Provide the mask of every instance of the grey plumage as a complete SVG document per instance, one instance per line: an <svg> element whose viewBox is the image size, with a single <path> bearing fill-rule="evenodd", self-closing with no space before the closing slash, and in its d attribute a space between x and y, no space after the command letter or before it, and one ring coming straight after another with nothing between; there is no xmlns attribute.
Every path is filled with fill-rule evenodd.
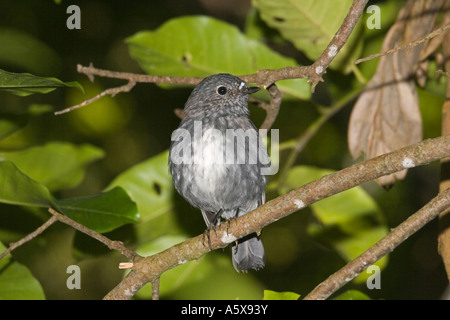
<svg viewBox="0 0 450 320"><path fill-rule="evenodd" d="M184 107L185 116L172 135L172 143L169 155L169 166L176 190L192 205L200 209L208 229L214 228L219 225L221 219L228 220L245 214L265 202L266 176L261 174L261 167L271 166L265 146L261 141L256 128L249 118L248 103L248 95L260 89L250 88L240 79L230 74L218 74L206 78L193 90ZM257 270L265 266L265 256L262 242L256 234L252 234L236 242L232 248L232 262L237 271Z"/></svg>

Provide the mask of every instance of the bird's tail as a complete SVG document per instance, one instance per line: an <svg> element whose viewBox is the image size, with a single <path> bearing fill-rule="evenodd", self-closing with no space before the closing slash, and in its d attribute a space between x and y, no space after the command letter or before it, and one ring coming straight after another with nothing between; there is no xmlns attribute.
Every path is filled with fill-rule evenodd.
<svg viewBox="0 0 450 320"><path fill-rule="evenodd" d="M232 260L234 268L239 272L240 271L246 272L250 269L258 270L265 266L265 256L263 244L259 238L256 234L250 234L250 235L239 240L233 245L232 250Z"/></svg>

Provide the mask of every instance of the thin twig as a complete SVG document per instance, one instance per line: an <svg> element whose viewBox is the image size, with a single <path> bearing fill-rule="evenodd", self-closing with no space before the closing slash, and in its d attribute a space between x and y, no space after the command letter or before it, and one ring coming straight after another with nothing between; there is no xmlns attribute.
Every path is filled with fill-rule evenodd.
<svg viewBox="0 0 450 320"><path fill-rule="evenodd" d="M364 58L359 59L355 61L355 64L357 64L371 60L380 57L393 54L400 51L409 49L421 44L435 37L440 35L446 31L450 28L450 24L446 24L446 25L433 31L425 36L409 43L407 43L398 47L391 49L381 53L377 53Z"/></svg>
<svg viewBox="0 0 450 320"><path fill-rule="evenodd" d="M57 219L54 215L43 224L34 231L24 237L18 241L10 244L10 246L1 254L0 255L0 260L8 254L20 246L29 241L33 239L44 231L56 221L57 221Z"/></svg>
<svg viewBox="0 0 450 320"><path fill-rule="evenodd" d="M438 75L443 75L447 77L450 77L450 72L448 72L441 70L436 70L435 74Z"/></svg>
<svg viewBox="0 0 450 320"><path fill-rule="evenodd" d="M277 117L279 112L282 100L283 95L281 91L277 87L275 84L273 84L267 88L270 95L270 102L268 103L261 101L258 102L258 105L266 111L266 115L265 119L261 125L259 129L265 129L267 130L271 128Z"/></svg>
<svg viewBox="0 0 450 320"><path fill-rule="evenodd" d="M101 98L109 94L112 98L113 97L119 93L124 92L128 92L135 86L136 82L132 80L129 80L128 84L118 87L114 88L110 88L105 90L99 94L91 98L86 100L81 103L64 109L59 111L54 112L55 115L60 115L74 110L85 106L92 103Z"/></svg>
<svg viewBox="0 0 450 320"><path fill-rule="evenodd" d="M84 233L106 245L109 249L115 250L119 252L123 255L131 260L135 260L139 255L135 252L125 247L121 241L114 241L93 230L92 230L77 222L62 214L51 208L47 210L59 221L70 226L83 233Z"/></svg>
<svg viewBox="0 0 450 320"><path fill-rule="evenodd" d="M189 85L195 85L199 83L203 78L197 77L185 77L163 76L159 76L143 74L139 74L123 72L117 72L103 69L95 68L92 63L87 67L77 64L77 72L87 75L92 82L95 76L99 76L109 78L126 80L131 81L138 83L161 83L166 84Z"/></svg>
<svg viewBox="0 0 450 320"><path fill-rule="evenodd" d="M441 212L450 207L450 188L439 194L422 208L399 225L383 238L358 257L330 276L305 297L304 300L323 300L327 298L347 283L356 277L368 267L392 251L409 237L432 220L439 216Z"/></svg>

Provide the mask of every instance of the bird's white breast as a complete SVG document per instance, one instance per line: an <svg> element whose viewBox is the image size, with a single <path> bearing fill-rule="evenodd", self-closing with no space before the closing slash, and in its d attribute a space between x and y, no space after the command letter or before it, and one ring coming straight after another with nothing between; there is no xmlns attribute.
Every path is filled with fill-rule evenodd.
<svg viewBox="0 0 450 320"><path fill-rule="evenodd" d="M194 154L194 163L195 171L194 178L196 181L198 187L204 192L214 192L215 188L222 179L226 173L226 167L224 153L225 143L224 136L218 129L208 129L203 131L202 139L193 142ZM201 155L197 154L201 150Z"/></svg>

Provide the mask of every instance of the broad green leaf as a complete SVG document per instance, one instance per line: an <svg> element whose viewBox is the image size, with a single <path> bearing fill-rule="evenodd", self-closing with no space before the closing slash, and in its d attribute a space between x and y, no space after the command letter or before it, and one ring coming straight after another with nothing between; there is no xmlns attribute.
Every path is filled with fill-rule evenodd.
<svg viewBox="0 0 450 320"><path fill-rule="evenodd" d="M102 158L104 154L102 150L90 145L75 146L69 143L59 142L54 142L41 146L33 147L25 150L8 152L0 152L0 160L6 160L14 162L18 168L32 179L44 184L50 191L76 186L83 178L86 166L97 159Z"/></svg>
<svg viewBox="0 0 450 320"><path fill-rule="evenodd" d="M97 195L85 197L57 200L58 207L65 215L89 228L101 233L108 232L128 223L135 223L139 221L139 214L136 205L122 188L117 187L105 192Z"/></svg>
<svg viewBox="0 0 450 320"><path fill-rule="evenodd" d="M297 300L300 296L299 294L292 292L278 292L270 290L264 290L264 296L263 300Z"/></svg>
<svg viewBox="0 0 450 320"><path fill-rule="evenodd" d="M37 280L25 266L12 260L10 254L9 254L0 260L0 300L41 300L45 299L44 292L40 284ZM0 253L6 250L6 248L0 241Z"/></svg>
<svg viewBox="0 0 450 320"><path fill-rule="evenodd" d="M0 197L0 202L10 204L29 206L50 207L54 204L54 200L48 189L43 185L33 180L19 170L15 165L15 164L9 161L0 161L0 184L1 188Z"/></svg>
<svg viewBox="0 0 450 320"><path fill-rule="evenodd" d="M357 290L349 290L333 298L333 300L371 300L370 297L363 293Z"/></svg>
<svg viewBox="0 0 450 320"><path fill-rule="evenodd" d="M374 200L360 187L356 187L310 205L320 224L311 224L308 229L309 233L321 239L336 249L337 251L345 261L350 261L357 257L383 237L388 233L388 228L384 220L381 212ZM291 169L285 184L291 188L303 185L310 181L317 179L324 175L332 173L334 171L308 166L298 166ZM376 263L381 269L387 264L386 257ZM369 275L363 272L357 279L358 282L364 281ZM281 190L282 193L288 190Z"/></svg>
<svg viewBox="0 0 450 320"><path fill-rule="evenodd" d="M37 76L27 73L13 73L5 71L0 69L0 90L1 90L20 96L27 96L36 93L48 93L60 87L68 87L77 88L83 91L82 86L77 82L62 82L61 80L51 77L41 77Z"/></svg>
<svg viewBox="0 0 450 320"><path fill-rule="evenodd" d="M155 75L170 76L191 76L202 77L223 72L239 75L251 74L261 69L274 69L289 66L296 66L296 60L284 57L273 51L263 44L242 34L236 26L205 16L188 16L169 20L158 29L154 31L141 31L127 39L130 54L140 65L146 73ZM277 82L279 89L298 98L306 99L310 97L310 86L305 79L296 79L294 80L285 80Z"/></svg>
<svg viewBox="0 0 450 320"><path fill-rule="evenodd" d="M181 235L181 230L178 225L174 209L174 190L172 179L169 173L168 164L168 151L165 151L145 161L134 166L120 175L112 182L108 188L119 186L126 190L132 200L136 202L141 218L141 222L137 227L138 239L144 243L155 239L162 235Z"/></svg>
<svg viewBox="0 0 450 320"><path fill-rule="evenodd" d="M260 11L261 17L268 25L278 30L284 38L292 42L296 48L304 52L307 57L312 60L316 60L322 53L328 45L340 27L349 10L353 0L320 1L314 0L252 0L252 5ZM360 54L362 47L362 42L358 40L363 29L362 23L358 23L345 45L330 65L330 67L347 72L351 70L352 64L356 57Z"/></svg>
<svg viewBox="0 0 450 320"><path fill-rule="evenodd" d="M0 161L0 184L2 187L0 194L0 202L10 204L28 206L48 207L53 207L64 214L87 227L102 233L110 231L127 223L134 223L139 221L139 214L135 204L123 189L119 188L115 188L103 193L86 197L55 200L47 188L43 185L33 180L22 172L11 161Z"/></svg>

